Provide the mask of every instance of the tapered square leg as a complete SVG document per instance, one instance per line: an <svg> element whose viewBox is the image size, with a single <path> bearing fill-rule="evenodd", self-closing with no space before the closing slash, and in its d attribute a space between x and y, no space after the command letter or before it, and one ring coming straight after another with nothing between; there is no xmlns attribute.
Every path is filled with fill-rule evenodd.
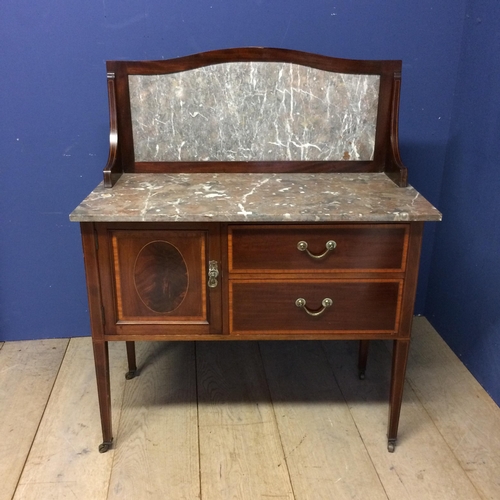
<svg viewBox="0 0 500 500"><path fill-rule="evenodd" d="M365 379L365 375L367 363L368 354L369 346L369 340L362 340L359 342L358 365L358 374L360 379L363 380Z"/></svg>
<svg viewBox="0 0 500 500"><path fill-rule="evenodd" d="M133 379L137 375L136 354L135 345L135 341L126 341L126 345L128 365L128 371L125 376L126 380Z"/></svg>
<svg viewBox="0 0 500 500"><path fill-rule="evenodd" d="M390 403L389 414L388 431L387 435L388 439L388 451L393 452L395 448L397 437L404 386L406 369L410 342L408 338L401 340L395 340L393 346L392 369L390 396Z"/></svg>
<svg viewBox="0 0 500 500"><path fill-rule="evenodd" d="M93 345L97 385L98 397L101 420L103 438L103 442L99 447L99 452L104 453L111 447L113 439L112 434L111 398L110 387L109 357L108 342L104 341L93 341Z"/></svg>

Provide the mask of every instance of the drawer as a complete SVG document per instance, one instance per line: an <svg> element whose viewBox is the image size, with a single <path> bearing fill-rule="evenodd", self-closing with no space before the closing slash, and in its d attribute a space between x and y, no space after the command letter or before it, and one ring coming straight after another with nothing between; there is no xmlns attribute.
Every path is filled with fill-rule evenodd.
<svg viewBox="0 0 500 500"><path fill-rule="evenodd" d="M394 333L398 328L403 284L403 280L338 280L272 280L268 281L256 280L235 280L229 282L230 300L230 334L293 334L320 333ZM306 304L297 303L298 299L302 299Z"/></svg>
<svg viewBox="0 0 500 500"><path fill-rule="evenodd" d="M229 272L234 273L255 273L320 272L404 272L408 244L409 226L405 224L373 224L291 225L279 225L238 225L230 226L228 233L228 250ZM335 242L330 244L330 250L327 249L327 242Z"/></svg>

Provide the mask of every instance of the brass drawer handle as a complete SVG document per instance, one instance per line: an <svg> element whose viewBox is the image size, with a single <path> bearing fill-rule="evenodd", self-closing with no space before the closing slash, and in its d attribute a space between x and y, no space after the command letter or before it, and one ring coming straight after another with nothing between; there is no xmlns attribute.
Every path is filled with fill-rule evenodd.
<svg viewBox="0 0 500 500"><path fill-rule="evenodd" d="M311 258L316 259L321 259L325 257L328 253L336 248L336 242L333 240L328 240L325 245L326 249L323 253L319 255L315 255L311 253L308 249L308 243L305 241L299 241L297 244L297 248L298 250L303 252L305 251Z"/></svg>
<svg viewBox="0 0 500 500"><path fill-rule="evenodd" d="M217 261L209 261L208 280L207 284L209 288L213 288L217 287L218 283L217 277L219 276L218 263Z"/></svg>
<svg viewBox="0 0 500 500"><path fill-rule="evenodd" d="M303 298L299 298L295 301L295 305L300 308L304 309L305 312L311 316L320 316L325 310L333 305L333 303L332 299L328 298L324 298L322 301L322 309L321 309L317 311L313 311L309 310L306 306L306 300Z"/></svg>

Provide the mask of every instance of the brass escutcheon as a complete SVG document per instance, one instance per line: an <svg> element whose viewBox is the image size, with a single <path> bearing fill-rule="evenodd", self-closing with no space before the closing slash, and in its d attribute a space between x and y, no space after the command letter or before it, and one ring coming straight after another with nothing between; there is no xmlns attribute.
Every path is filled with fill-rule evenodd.
<svg viewBox="0 0 500 500"><path fill-rule="evenodd" d="M218 283L217 277L219 276L218 263L217 261L209 261L208 280L207 284L209 288L213 288L217 287Z"/></svg>

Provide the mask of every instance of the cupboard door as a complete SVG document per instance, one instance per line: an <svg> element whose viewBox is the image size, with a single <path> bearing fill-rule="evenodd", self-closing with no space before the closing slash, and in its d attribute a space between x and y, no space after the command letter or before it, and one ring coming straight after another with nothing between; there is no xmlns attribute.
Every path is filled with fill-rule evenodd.
<svg viewBox="0 0 500 500"><path fill-rule="evenodd" d="M219 262L218 255L210 255L210 228L184 229L132 229L111 227L104 231L109 258L110 292L107 302L107 310L112 303L114 326L108 329L108 333L131 334L163 333L167 335L187 333L211 333L220 326L220 313L213 308L220 309L220 286L209 286L209 259ZM137 329L138 325L148 325L147 329Z"/></svg>

